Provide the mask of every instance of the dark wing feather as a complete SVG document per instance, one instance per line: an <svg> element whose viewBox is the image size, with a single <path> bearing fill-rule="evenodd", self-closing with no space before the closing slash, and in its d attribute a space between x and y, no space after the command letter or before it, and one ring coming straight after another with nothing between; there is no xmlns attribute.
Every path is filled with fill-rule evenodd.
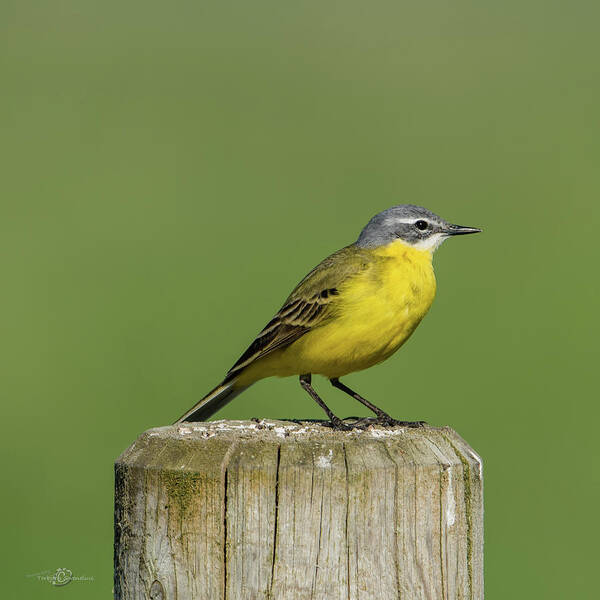
<svg viewBox="0 0 600 600"><path fill-rule="evenodd" d="M339 295L338 286L367 267L372 261L371 256L357 246L349 246L331 255L311 271L298 285L272 320L268 323L229 371L224 382L228 382L239 374L248 365L278 349L284 348L324 321L332 315Z"/></svg>
<svg viewBox="0 0 600 600"><path fill-rule="evenodd" d="M325 305L314 301L303 301L285 305L258 335L249 347L229 371L226 376L225 383L230 380L249 364L279 348L285 347L302 336L318 323L324 315Z"/></svg>

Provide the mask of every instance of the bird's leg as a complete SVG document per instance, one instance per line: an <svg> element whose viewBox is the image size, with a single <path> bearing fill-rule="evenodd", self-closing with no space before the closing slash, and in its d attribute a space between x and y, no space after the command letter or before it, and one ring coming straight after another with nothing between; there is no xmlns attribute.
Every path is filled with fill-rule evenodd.
<svg viewBox="0 0 600 600"><path fill-rule="evenodd" d="M410 421L399 421L395 419L378 407L376 406L344 384L337 378L333 378L329 380L333 386L341 390L360 402L376 414L379 421L385 424L391 425L411 427L421 427L426 424L424 421L418 421L414 422Z"/></svg>
<svg viewBox="0 0 600 600"><path fill-rule="evenodd" d="M347 425L329 409L313 388L311 384L311 374L300 375L300 383L302 387L317 403L325 412L328 416L334 429L351 430L352 428Z"/></svg>
<svg viewBox="0 0 600 600"><path fill-rule="evenodd" d="M373 404L369 401L361 396L353 390L344 384L337 378L331 378L330 382L333 386L341 390L352 397L360 402L368 408L378 416L381 420L390 421L395 421L392 417L381 409Z"/></svg>

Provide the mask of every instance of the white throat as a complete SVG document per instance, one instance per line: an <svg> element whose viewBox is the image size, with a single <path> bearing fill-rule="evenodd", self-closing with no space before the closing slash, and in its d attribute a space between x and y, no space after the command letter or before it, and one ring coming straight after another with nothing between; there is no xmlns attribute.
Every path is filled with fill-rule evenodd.
<svg viewBox="0 0 600 600"><path fill-rule="evenodd" d="M410 245L414 248L420 250L427 250L432 253L447 239L447 235L441 233L435 233L431 235L425 239L420 240Z"/></svg>

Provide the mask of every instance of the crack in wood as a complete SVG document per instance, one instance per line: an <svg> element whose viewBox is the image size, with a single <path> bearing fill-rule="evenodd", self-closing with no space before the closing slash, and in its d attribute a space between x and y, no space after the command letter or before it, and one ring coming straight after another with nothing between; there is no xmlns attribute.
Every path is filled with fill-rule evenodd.
<svg viewBox="0 0 600 600"><path fill-rule="evenodd" d="M273 542L273 547L271 565L271 579L269 589L269 598L273 598L273 589L275 574L277 540L278 529L279 509L279 496L280 474L281 452L281 445L278 445L277 452L275 474L275 514L274 519Z"/></svg>
<svg viewBox="0 0 600 600"><path fill-rule="evenodd" d="M227 600L227 562L228 558L227 553L227 531L228 487L228 469L226 468L224 472L223 499L223 508L224 506L223 515L224 513L223 520L223 599Z"/></svg>
<svg viewBox="0 0 600 600"><path fill-rule="evenodd" d="M346 445L344 442L342 446L344 458L346 479L346 503L345 526L345 537L347 552L347 599L351 600L350 556L349 524L350 496L350 492L349 471Z"/></svg>
<svg viewBox="0 0 600 600"><path fill-rule="evenodd" d="M222 511L223 533L222 541L223 555L223 600L227 600L227 568L228 564L227 547L227 531L228 489L229 465L231 458L238 445L238 441L234 441L227 450L223 458L221 466L223 486L223 504Z"/></svg>
<svg viewBox="0 0 600 600"><path fill-rule="evenodd" d="M315 593L319 571L319 566L321 551L321 543L323 520L324 492L324 484L321 491L321 498L319 516L318 542L315 563L315 567L311 592L311 599L315 599ZM313 461L311 480L311 506L312 502L314 482L315 466Z"/></svg>

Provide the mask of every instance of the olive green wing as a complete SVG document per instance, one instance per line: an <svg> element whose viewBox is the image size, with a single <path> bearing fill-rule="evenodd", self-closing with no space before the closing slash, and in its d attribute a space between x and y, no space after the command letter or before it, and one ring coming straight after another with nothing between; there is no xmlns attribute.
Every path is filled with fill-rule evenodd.
<svg viewBox="0 0 600 600"><path fill-rule="evenodd" d="M286 347L312 329L322 324L334 314L339 300L339 287L349 279L368 268L372 260L367 251L352 245L344 248L326 258L310 272L304 278L292 292L276 315L263 329L226 375L225 382L230 381L249 365L276 350Z"/></svg>

